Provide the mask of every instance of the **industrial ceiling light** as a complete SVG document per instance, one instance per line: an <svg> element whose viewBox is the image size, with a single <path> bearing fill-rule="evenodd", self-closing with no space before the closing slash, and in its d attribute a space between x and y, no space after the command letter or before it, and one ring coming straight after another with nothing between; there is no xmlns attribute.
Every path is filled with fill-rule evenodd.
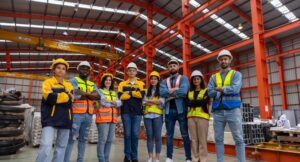
<svg viewBox="0 0 300 162"><path fill-rule="evenodd" d="M238 26L238 29L241 30L243 29L242 23L241 22Z"/></svg>
<svg viewBox="0 0 300 162"><path fill-rule="evenodd" d="M68 36L69 34L68 35L67 31L65 31L62 33L64 36Z"/></svg>

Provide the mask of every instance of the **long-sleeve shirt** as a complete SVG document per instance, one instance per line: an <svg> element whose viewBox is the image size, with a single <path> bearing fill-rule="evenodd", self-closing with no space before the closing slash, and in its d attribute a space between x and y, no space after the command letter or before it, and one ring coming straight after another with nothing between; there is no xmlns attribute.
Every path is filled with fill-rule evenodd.
<svg viewBox="0 0 300 162"><path fill-rule="evenodd" d="M171 95L167 85L166 80L163 80L160 85L160 96L164 98L175 97L176 109L179 114L187 111L185 103L185 99L189 88L189 82L186 76L182 75L180 82L180 85L178 90L177 90L172 94ZM169 114L170 105L170 101L166 101L165 106L165 113L168 114ZM171 84L175 84L174 82L176 82L176 78L178 77L178 73L173 80L171 79L173 81Z"/></svg>
<svg viewBox="0 0 300 162"><path fill-rule="evenodd" d="M144 115L144 118L149 118L151 119L156 118L161 116L161 115L154 113L146 113L148 114ZM165 99L161 97L159 97L160 104L157 105L158 108L163 109L163 107L165 103ZM153 98L152 96L154 95L155 91L155 89L152 89L151 95L152 94L150 98L148 99L152 99ZM143 102L144 106L146 103L144 100ZM148 98L146 96L146 94L144 98Z"/></svg>
<svg viewBox="0 0 300 162"><path fill-rule="evenodd" d="M223 86L222 88L224 92L224 94L235 94L239 93L242 86L242 74L240 72L236 71L232 79L231 80L231 85L229 86ZM208 96L212 98L217 100L221 99L221 92L216 91L215 88L217 85L215 81L215 78L211 77L208 84ZM225 78L230 69L228 71L224 72L221 71L220 73L223 81Z"/></svg>
<svg viewBox="0 0 300 162"><path fill-rule="evenodd" d="M98 92L100 96L100 103L101 107L105 107L109 108L114 107L113 104L104 100L106 97L99 89ZM116 91L116 106L115 106L116 108L121 106L122 104L121 100L119 100L117 93ZM105 87L104 90L107 90Z"/></svg>

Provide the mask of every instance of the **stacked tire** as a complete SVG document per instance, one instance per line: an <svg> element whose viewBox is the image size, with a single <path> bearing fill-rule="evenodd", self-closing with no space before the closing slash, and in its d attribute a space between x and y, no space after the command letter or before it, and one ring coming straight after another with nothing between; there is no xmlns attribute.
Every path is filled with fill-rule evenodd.
<svg viewBox="0 0 300 162"><path fill-rule="evenodd" d="M9 94L3 95L3 93L2 93L0 101L0 155L8 155L16 153L17 151L25 145L25 141L24 130L25 127L24 122L25 117L24 114L28 106L27 104L21 104L20 99L21 101L20 97L16 97L14 100L14 96Z"/></svg>

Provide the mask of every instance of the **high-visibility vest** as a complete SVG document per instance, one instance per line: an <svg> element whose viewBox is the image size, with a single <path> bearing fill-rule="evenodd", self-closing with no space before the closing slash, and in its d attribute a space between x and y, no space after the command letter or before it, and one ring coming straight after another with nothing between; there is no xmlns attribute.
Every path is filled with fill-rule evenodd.
<svg viewBox="0 0 300 162"><path fill-rule="evenodd" d="M159 108L158 107L156 104L149 105L147 104L144 111L144 114L151 113L153 113L161 115L163 114L163 110ZM157 97L153 97L152 100L158 101L160 99Z"/></svg>
<svg viewBox="0 0 300 162"><path fill-rule="evenodd" d="M96 123L110 123L108 122L117 123L118 121L118 112L116 108L114 107L102 107L100 104L100 108L97 108L96 111ZM115 91L111 91L107 90L99 89L105 96L105 99L109 101L116 101L116 97L117 93Z"/></svg>
<svg viewBox="0 0 300 162"><path fill-rule="evenodd" d="M193 117L198 117L203 118L209 120L210 116L208 113L204 112L202 107L198 106L200 107L190 107L190 109L187 115L188 118ZM207 89L201 89L196 99L197 100L202 100ZM194 97L194 91L189 91L188 94L188 99L191 100L195 100Z"/></svg>
<svg viewBox="0 0 300 162"><path fill-rule="evenodd" d="M221 99L217 100L215 98L212 105L212 109L215 110L222 108L225 109L229 109L240 108L241 104L240 92L235 94L222 94ZM217 86L218 87L229 86L231 85L231 81L236 72L237 71L231 70L227 73L227 74L224 80L223 81L220 72L212 76Z"/></svg>
<svg viewBox="0 0 300 162"><path fill-rule="evenodd" d="M177 88L181 87L180 86L181 81L180 83L182 75L178 75L176 79L175 85L176 86L172 88ZM172 87L171 78L172 77L168 77L166 81L168 89L171 89Z"/></svg>
<svg viewBox="0 0 300 162"><path fill-rule="evenodd" d="M94 112L93 100L89 100L89 99L84 100L78 99L80 100L74 100L72 107L73 113L77 114L81 114L86 113L93 114ZM75 77L76 82L77 80L78 89L84 92L90 93L94 91L94 82L90 81L89 80L85 81L78 77Z"/></svg>

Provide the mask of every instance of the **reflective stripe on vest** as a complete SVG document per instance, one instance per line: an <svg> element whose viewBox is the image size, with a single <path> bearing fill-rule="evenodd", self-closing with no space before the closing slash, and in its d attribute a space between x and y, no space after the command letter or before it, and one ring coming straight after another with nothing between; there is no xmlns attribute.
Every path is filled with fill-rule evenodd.
<svg viewBox="0 0 300 162"><path fill-rule="evenodd" d="M175 88L179 88L180 86L181 81L180 83L182 75L178 75L178 76L175 83L175 87L173 87L171 81L171 77L168 77L166 81L168 88L169 89L173 88L171 87Z"/></svg>
<svg viewBox="0 0 300 162"><path fill-rule="evenodd" d="M188 119L190 117L198 117L203 118L209 120L210 116L209 114L203 111L202 107L198 106L200 107L190 107L190 109L187 115ZM196 100L202 100L207 89L201 89L199 93ZM189 91L188 94L188 99L191 100L195 100L194 97L194 91Z"/></svg>
<svg viewBox="0 0 300 162"><path fill-rule="evenodd" d="M72 105L73 113L80 114L87 113L92 114L94 113L94 109L93 102L92 100L85 99L87 100L74 100L73 104ZM76 83L77 81L78 89L84 92L90 93L94 91L94 83L88 80L86 81L83 80L79 77L75 77Z"/></svg>
<svg viewBox="0 0 300 162"><path fill-rule="evenodd" d="M153 113L161 115L163 114L163 110L159 108L158 107L157 105L153 104L151 106L147 105L145 109L144 114L151 113ZM153 97L152 100L157 101L160 99L157 97Z"/></svg>
<svg viewBox="0 0 300 162"><path fill-rule="evenodd" d="M96 123L106 123L110 122L117 123L118 121L118 113L117 109L113 107L108 108L106 107L102 107L100 104L100 108L97 108L96 111ZM109 101L116 101L116 97L117 93L115 91L111 91L100 89L99 90L105 95L105 99Z"/></svg>
<svg viewBox="0 0 300 162"><path fill-rule="evenodd" d="M240 93L236 94L222 94L221 99L222 100L214 100L212 105L212 109L215 110L220 108L229 109L239 108L241 104ZM224 81L223 80L220 73L215 74L213 77L214 78L217 85L217 87L229 86L231 85L231 81L234 76L236 72L237 71L231 70L227 73L227 74Z"/></svg>

